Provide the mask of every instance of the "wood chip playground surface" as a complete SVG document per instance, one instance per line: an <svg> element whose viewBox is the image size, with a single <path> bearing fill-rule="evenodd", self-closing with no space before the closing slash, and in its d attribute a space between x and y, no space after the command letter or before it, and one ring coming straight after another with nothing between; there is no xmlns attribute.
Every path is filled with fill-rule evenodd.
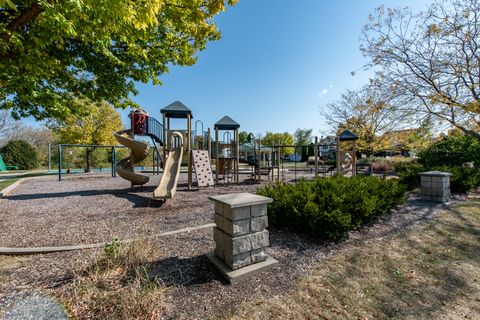
<svg viewBox="0 0 480 320"><path fill-rule="evenodd" d="M51 176L24 181L0 201L0 247L28 247L71 245L110 241L114 237L125 239L147 237L169 231L213 223L213 204L207 198L212 195L240 192L254 192L258 185L247 182L240 184L186 191L186 174L181 175L176 196L164 204L151 199L152 192L158 183L160 176L151 176L150 182L141 189L137 187L132 191L128 182L120 178L114 179L106 175L67 175L61 183ZM340 243L322 243L285 230L270 228L271 247L266 252L280 262L275 268L234 286L227 285L204 255L215 248L211 228L154 239L161 249L155 267L159 282L169 289L166 294L167 307L164 318L201 318L217 315L227 315L236 305L257 299L266 299L290 292L298 279L310 271L311 266L337 252L364 243L396 235L403 230L432 219L445 205L426 203L411 195L409 201L376 223L351 233L349 239ZM42 290L52 290L71 280L73 267L87 258L84 251L73 251L20 257L0 257L0 315L20 297ZM451 205L466 198L463 196L454 196Z"/></svg>

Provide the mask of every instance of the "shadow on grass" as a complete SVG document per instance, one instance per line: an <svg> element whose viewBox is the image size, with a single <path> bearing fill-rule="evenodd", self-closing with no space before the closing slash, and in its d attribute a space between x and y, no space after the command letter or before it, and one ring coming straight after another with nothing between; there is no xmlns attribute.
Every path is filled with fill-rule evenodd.
<svg viewBox="0 0 480 320"><path fill-rule="evenodd" d="M474 223L474 219L454 208L447 211L449 216L445 219L440 219L426 226L421 233L407 232L404 238L398 238L396 246L388 248L393 250L394 254L384 254L378 268L383 277L376 287L384 289L378 291L373 295L377 303L377 309L383 317L421 317L433 315L446 306L452 307L458 300L461 305L462 298L476 291L472 276L468 271L470 267L480 265L480 237L479 222ZM347 265L356 266L362 258L361 254L355 254L347 260Z"/></svg>

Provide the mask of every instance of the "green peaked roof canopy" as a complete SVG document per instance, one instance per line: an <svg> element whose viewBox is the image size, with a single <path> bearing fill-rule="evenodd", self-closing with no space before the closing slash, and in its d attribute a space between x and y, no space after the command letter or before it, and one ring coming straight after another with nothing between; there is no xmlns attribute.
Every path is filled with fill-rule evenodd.
<svg viewBox="0 0 480 320"><path fill-rule="evenodd" d="M240 124L239 124L228 116L225 116L221 119L214 125L214 129L219 130L234 130L240 128Z"/></svg>
<svg viewBox="0 0 480 320"><path fill-rule="evenodd" d="M174 118L187 118L188 115L191 115L193 119L191 110L187 107L181 102L180 101L176 101L161 109L160 112L167 117Z"/></svg>
<svg viewBox="0 0 480 320"><path fill-rule="evenodd" d="M339 137L339 141L354 141L358 139L358 136L351 132L351 131L347 129L345 130L339 134L338 139Z"/></svg>

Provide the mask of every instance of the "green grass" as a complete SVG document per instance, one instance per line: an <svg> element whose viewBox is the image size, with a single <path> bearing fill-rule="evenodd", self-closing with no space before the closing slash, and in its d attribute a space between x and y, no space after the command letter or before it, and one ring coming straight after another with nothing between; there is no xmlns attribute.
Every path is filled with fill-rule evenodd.
<svg viewBox="0 0 480 320"><path fill-rule="evenodd" d="M20 179L18 178L12 178L8 179L0 180L0 191L6 188L18 180Z"/></svg>
<svg viewBox="0 0 480 320"><path fill-rule="evenodd" d="M0 179L0 191L6 188L17 181L22 178L34 177L54 174L56 173L40 172L33 172L20 176L9 178L4 179Z"/></svg>

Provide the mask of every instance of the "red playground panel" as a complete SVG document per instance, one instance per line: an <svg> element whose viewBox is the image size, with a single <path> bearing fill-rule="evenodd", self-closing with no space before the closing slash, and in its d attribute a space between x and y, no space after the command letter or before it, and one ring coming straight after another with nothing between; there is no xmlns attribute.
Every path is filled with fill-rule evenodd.
<svg viewBox="0 0 480 320"><path fill-rule="evenodd" d="M147 133L147 126L149 115L143 112L136 111L131 113L130 114L129 116L131 120L131 127L135 135L146 135Z"/></svg>

